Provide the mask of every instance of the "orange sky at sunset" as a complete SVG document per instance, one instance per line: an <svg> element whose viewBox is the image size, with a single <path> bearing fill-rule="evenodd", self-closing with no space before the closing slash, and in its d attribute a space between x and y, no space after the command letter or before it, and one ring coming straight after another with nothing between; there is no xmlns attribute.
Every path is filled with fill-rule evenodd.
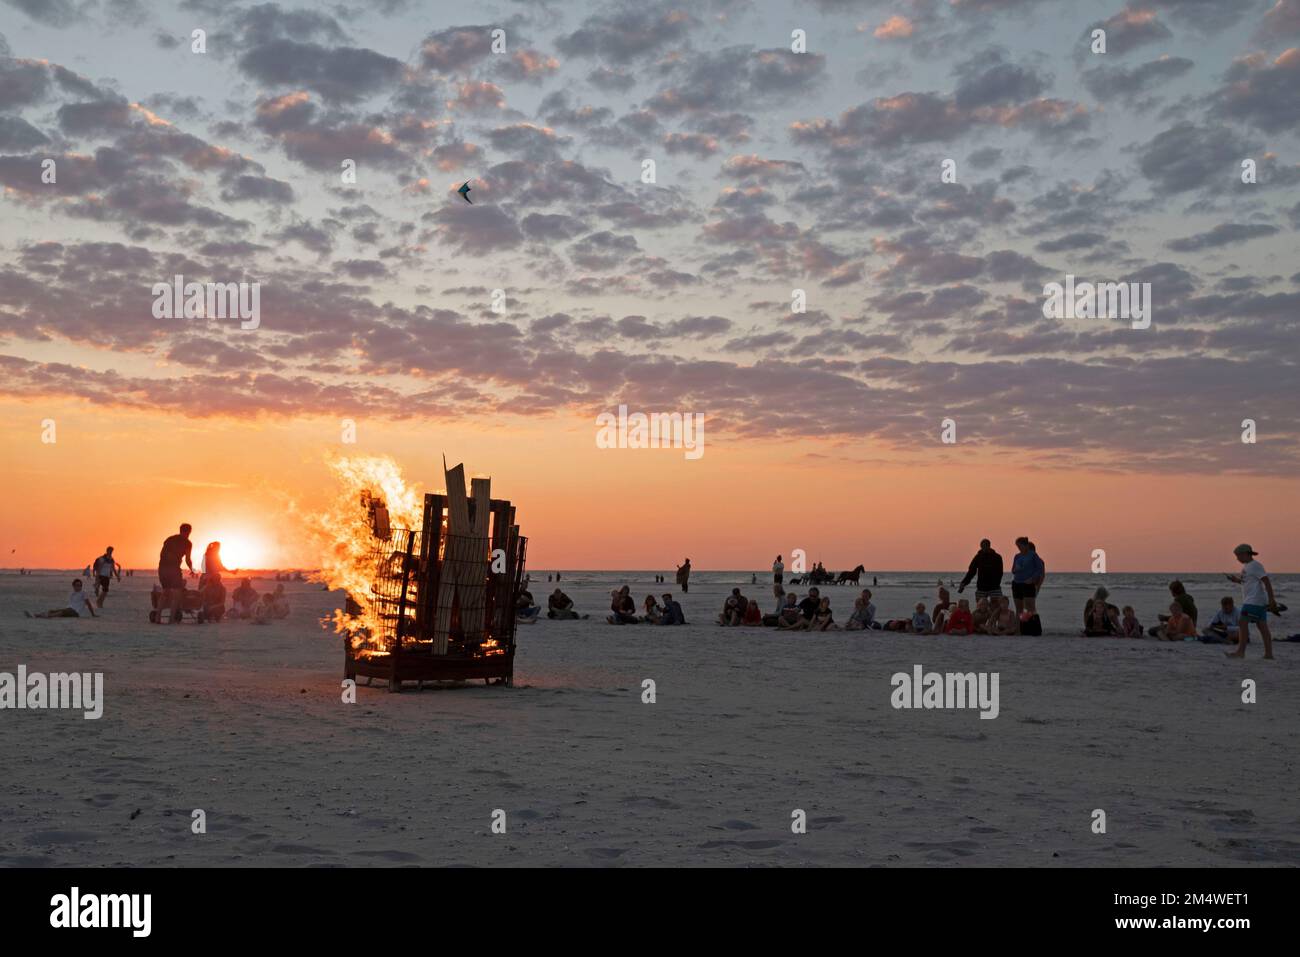
<svg viewBox="0 0 1300 957"><path fill-rule="evenodd" d="M0 403L5 495L0 518L4 566L80 568L111 543L124 567L154 568L160 543L183 520L194 525L195 559L209 540L220 537L230 566L313 567L317 560L290 509L319 510L337 490L325 464L336 455L390 454L421 492L439 488L441 455L493 480L493 493L517 504L533 569L667 569L688 555L700 569L763 569L776 553L801 548L833 569L862 563L869 569L960 569L986 533L1006 555L1016 534L1030 534L1052 570L1087 570L1093 548L1106 548L1109 572L1231 570L1231 547L1249 540L1272 571L1300 568L1292 481L1275 478L1102 473L982 463L975 452L939 446L891 449L805 439L797 442L735 439L706 430L705 456L689 462L679 450L601 450L594 446L595 425L575 416L467 423L359 421L356 445L341 444L337 419L200 420L113 410L70 402ZM41 444L41 420L56 419L57 443Z"/></svg>

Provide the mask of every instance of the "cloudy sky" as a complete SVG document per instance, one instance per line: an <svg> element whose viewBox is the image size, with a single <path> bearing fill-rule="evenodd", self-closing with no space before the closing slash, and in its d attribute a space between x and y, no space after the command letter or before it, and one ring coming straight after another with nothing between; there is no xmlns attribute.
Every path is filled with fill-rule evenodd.
<svg viewBox="0 0 1300 957"><path fill-rule="evenodd" d="M1031 533L1060 568L1088 568L1091 549L1106 546L1116 569L1219 570L1244 538L1278 565L1300 569L1295 503L1300 312L1300 0L699 0L693 3L233 3L222 0L0 0L0 443L13 492L0 507L8 565L77 565L114 538L147 567L161 535L188 517L201 540L217 532L259 539L268 559L306 563L291 515L325 494L326 460L342 451L393 454L420 486L437 486L441 454L495 478L497 493L519 502L535 565L663 568L689 552L701 567L755 568L798 546L832 564L945 569L963 564L978 537ZM595 449L595 416L623 402L635 411L704 413L707 452ZM1121 320L1044 318L1043 285L1078 279L1151 283L1152 328ZM154 318L152 284L186 280L260 283L260 322ZM357 445L341 444L341 420L357 422ZM942 420L955 423L957 444L941 442ZM1242 443L1243 419L1255 421L1258 441Z"/></svg>

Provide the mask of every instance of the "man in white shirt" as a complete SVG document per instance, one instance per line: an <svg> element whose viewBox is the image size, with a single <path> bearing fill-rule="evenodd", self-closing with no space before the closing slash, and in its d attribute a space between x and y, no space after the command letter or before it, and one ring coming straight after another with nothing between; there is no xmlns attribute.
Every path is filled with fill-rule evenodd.
<svg viewBox="0 0 1300 957"><path fill-rule="evenodd" d="M1263 565L1253 558L1258 554L1249 544L1241 544L1234 549L1234 555L1243 566L1241 575L1228 575L1229 580L1241 584L1243 599L1239 622L1238 645L1234 651L1225 653L1230 657L1244 657L1249 634L1249 624L1254 623L1264 642L1264 659L1273 659L1271 634L1267 622L1268 612L1280 613L1281 609L1276 602L1271 583Z"/></svg>
<svg viewBox="0 0 1300 957"><path fill-rule="evenodd" d="M120 583L121 577L121 567L113 557L113 546L107 546L105 553L95 560L92 567L95 578L95 594L97 607L102 608L110 587L111 579L115 577Z"/></svg>
<svg viewBox="0 0 1300 957"><path fill-rule="evenodd" d="M37 613L23 612L28 618L54 618L87 616L92 618L97 617L87 595L82 589L82 579L77 579L72 582L73 590L69 597L66 607Z"/></svg>

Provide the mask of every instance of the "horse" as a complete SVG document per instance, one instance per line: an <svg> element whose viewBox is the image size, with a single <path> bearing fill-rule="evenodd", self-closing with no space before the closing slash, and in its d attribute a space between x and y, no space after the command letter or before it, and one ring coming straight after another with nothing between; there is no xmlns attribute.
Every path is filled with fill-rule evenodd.
<svg viewBox="0 0 1300 957"><path fill-rule="evenodd" d="M840 585L851 582L854 586L859 584L860 576L864 573L865 569L863 565L859 564L856 568L851 571L841 571L834 584Z"/></svg>

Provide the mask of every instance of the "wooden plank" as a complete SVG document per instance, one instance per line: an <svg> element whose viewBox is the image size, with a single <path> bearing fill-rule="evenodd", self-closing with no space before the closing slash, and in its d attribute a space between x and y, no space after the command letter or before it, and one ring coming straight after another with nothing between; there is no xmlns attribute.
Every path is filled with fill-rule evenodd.
<svg viewBox="0 0 1300 957"><path fill-rule="evenodd" d="M490 479L473 478L471 482L471 526L465 545L464 563L460 566L461 580L458 584L462 625L467 643L476 645L482 640L485 625L486 581L488 550L488 534L491 518Z"/></svg>
<svg viewBox="0 0 1300 957"><path fill-rule="evenodd" d="M423 640L432 640L435 622L440 575L440 553L443 541L442 525L446 496L429 493L425 495L421 546L420 573L417 600L417 634Z"/></svg>
<svg viewBox="0 0 1300 957"><path fill-rule="evenodd" d="M432 650L434 654L445 655L452 622L453 609L456 602L460 563L459 558L458 536L463 536L469 528L468 504L464 479L464 464L445 471L447 507L447 528L448 544L444 551L443 572L439 581Z"/></svg>

